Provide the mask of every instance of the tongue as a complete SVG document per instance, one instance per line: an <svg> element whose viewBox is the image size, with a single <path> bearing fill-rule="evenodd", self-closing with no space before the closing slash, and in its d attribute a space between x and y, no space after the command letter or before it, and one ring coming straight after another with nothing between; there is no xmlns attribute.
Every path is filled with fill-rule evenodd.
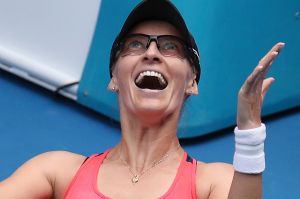
<svg viewBox="0 0 300 199"><path fill-rule="evenodd" d="M152 76L145 76L140 82L136 83L137 86L142 89L160 90L163 90L166 86L161 85L161 83L159 81L158 77Z"/></svg>

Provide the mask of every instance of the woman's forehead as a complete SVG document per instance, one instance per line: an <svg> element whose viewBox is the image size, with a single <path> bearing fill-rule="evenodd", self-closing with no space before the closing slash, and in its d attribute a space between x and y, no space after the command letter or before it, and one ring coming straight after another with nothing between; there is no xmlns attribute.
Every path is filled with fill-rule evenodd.
<svg viewBox="0 0 300 199"><path fill-rule="evenodd" d="M141 33L151 35L169 35L180 36L180 34L178 30L171 24L165 21L151 20L147 21L146 21L139 23L132 28L130 32L131 33Z"/></svg>

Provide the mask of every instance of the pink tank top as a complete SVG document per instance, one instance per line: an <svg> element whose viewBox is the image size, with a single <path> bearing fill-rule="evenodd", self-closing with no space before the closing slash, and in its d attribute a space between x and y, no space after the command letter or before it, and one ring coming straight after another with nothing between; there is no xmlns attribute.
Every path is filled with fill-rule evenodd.
<svg viewBox="0 0 300 199"><path fill-rule="evenodd" d="M71 183L65 195L64 199L110 199L97 190L97 179L98 171L103 161L109 152L109 150L104 153L98 155L94 155L87 159L85 163L81 167L78 171ZM172 184L168 190L158 199L196 199L196 173L197 161L189 157L185 151L179 167L175 178Z"/></svg>

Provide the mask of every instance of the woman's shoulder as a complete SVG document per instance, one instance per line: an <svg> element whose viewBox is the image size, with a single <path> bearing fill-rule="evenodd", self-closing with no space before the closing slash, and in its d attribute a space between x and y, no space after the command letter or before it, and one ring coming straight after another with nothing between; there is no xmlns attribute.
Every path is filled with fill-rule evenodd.
<svg viewBox="0 0 300 199"><path fill-rule="evenodd" d="M27 164L32 168L34 168L34 167L39 170L43 170L43 172L51 176L56 176L56 174L62 172L66 172L71 169L79 167L86 158L85 156L78 154L66 151L49 151L40 154L34 157L24 164L23 166Z"/></svg>
<svg viewBox="0 0 300 199"><path fill-rule="evenodd" d="M40 154L34 157L32 160L36 160L34 161L38 162L42 161L43 162L45 161L49 163L50 162L58 162L63 161L60 163L69 163L74 164L72 163L80 162L86 158L87 157L80 154L79 154L67 151L49 151Z"/></svg>
<svg viewBox="0 0 300 199"><path fill-rule="evenodd" d="M62 198L62 197L70 182L85 159L85 157L81 155L65 151L53 151L40 154L34 157L26 162L21 166L7 179L0 183L0 198L24 198L24 194L27 198L48 198L54 196L54 198Z"/></svg>
<svg viewBox="0 0 300 199"><path fill-rule="evenodd" d="M82 155L66 151L49 151L37 155L27 161L15 171L15 172L12 176L21 174L25 174L31 171L36 171L34 172L38 174L41 173L46 176L51 180L51 179L53 175L54 178L56 173L61 171L62 170L66 170L71 169L71 168L80 166L85 159L86 157Z"/></svg>
<svg viewBox="0 0 300 199"><path fill-rule="evenodd" d="M197 172L199 169L200 173L204 170L205 171L211 173L215 173L216 170L223 173L224 172L228 173L227 172L231 173L233 172L233 168L232 164L231 164L220 162L206 163L201 161L197 161Z"/></svg>
<svg viewBox="0 0 300 199"><path fill-rule="evenodd" d="M212 196L214 194L220 195L225 194L229 191L233 176L234 172L233 166L230 164L220 162L210 163L206 163L199 161L197 161L197 169L196 176L197 184L196 182L197 188L197 195L202 197L199 198L208 198L208 196Z"/></svg>
<svg viewBox="0 0 300 199"><path fill-rule="evenodd" d="M51 181L55 197L53 198L62 198L70 183L76 174L79 169L86 159L88 157L78 154L67 151L50 151L41 154L36 157L37 158L42 160L40 161L45 161L44 164L46 163L48 168L46 168L46 169L49 174Z"/></svg>

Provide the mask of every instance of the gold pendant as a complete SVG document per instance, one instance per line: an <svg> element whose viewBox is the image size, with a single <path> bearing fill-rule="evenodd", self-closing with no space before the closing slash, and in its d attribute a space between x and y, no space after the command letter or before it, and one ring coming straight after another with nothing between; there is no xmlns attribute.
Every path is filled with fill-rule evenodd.
<svg viewBox="0 0 300 199"><path fill-rule="evenodd" d="M133 184L134 184L138 183L139 179L139 176L138 175L134 175L131 180Z"/></svg>

